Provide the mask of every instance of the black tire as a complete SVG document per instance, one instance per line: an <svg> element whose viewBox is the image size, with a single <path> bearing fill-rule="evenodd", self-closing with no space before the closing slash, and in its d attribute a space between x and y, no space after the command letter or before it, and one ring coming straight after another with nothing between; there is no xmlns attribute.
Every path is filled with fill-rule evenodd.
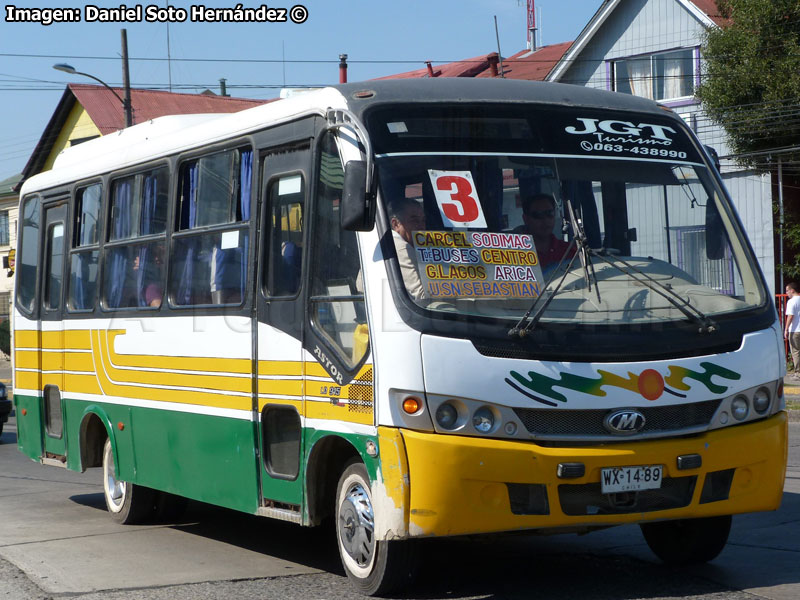
<svg viewBox="0 0 800 600"><path fill-rule="evenodd" d="M116 471L110 439L106 439L103 452L103 478L104 496L107 508L113 520L122 524L136 524L152 519L154 512L155 491L143 486L122 481L116 478Z"/></svg>
<svg viewBox="0 0 800 600"><path fill-rule="evenodd" d="M724 516L645 523L640 525L645 540L652 551L664 562L671 565L680 565L701 564L712 560L720 554L726 544L732 524L732 516Z"/></svg>
<svg viewBox="0 0 800 600"><path fill-rule="evenodd" d="M418 562L413 540L391 541L381 541L374 538L374 518L370 482L364 463L356 460L347 466L341 476L337 487L335 513L337 544L344 569L351 582L360 593L371 596L396 592L410 585L416 577Z"/></svg>
<svg viewBox="0 0 800 600"><path fill-rule="evenodd" d="M184 514L188 505L188 499L184 497L161 491L155 492L155 517L157 521L167 523L178 521Z"/></svg>

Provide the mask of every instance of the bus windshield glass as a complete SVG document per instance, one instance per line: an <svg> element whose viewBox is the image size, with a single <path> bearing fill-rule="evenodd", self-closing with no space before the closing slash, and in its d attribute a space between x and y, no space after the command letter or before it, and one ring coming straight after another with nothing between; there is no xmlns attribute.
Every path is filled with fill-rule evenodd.
<svg viewBox="0 0 800 600"><path fill-rule="evenodd" d="M725 195L716 182L699 147L676 119L660 114L559 107L481 105L469 107L435 106L375 110L368 120L374 144L382 198L408 298L429 311L517 320L536 304L539 321L625 325L713 317L762 306L767 297L754 258Z"/></svg>

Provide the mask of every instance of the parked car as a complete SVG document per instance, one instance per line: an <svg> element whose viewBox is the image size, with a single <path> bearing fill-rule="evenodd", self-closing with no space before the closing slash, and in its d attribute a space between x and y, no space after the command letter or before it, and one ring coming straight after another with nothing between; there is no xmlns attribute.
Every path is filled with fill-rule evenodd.
<svg viewBox="0 0 800 600"><path fill-rule="evenodd" d="M4 383L0 382L0 434L2 434L4 425L7 421L12 408L12 402L9 400L6 387Z"/></svg>

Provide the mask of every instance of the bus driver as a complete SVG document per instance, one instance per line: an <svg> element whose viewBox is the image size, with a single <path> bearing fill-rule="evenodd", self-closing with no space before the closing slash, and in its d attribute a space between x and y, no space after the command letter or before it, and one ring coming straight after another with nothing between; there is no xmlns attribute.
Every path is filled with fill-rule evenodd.
<svg viewBox="0 0 800 600"><path fill-rule="evenodd" d="M553 233L555 223L556 203L553 197L548 194L536 194L524 198L522 202L524 226L521 226L514 231L518 233L527 233L533 236L536 251L541 268L544 269L554 263L558 263L562 258L571 258L575 251L574 247L565 257L565 253L569 248L569 243L557 238Z"/></svg>

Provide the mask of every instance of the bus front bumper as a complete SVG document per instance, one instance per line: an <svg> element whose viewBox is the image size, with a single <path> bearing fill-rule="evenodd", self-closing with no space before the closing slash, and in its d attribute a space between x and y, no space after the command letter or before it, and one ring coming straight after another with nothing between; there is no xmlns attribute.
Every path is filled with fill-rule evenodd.
<svg viewBox="0 0 800 600"><path fill-rule="evenodd" d="M787 414L783 412L760 422L721 429L693 437L575 447L544 447L535 443L427 433L408 430L384 430L381 438L398 441L391 454L402 454L397 446L404 446L408 463L399 468L407 471L404 500L407 537L460 535L520 530L597 527L654 520L689 518L773 510L780 507L788 448ZM602 468L663 464L663 478L659 489L611 494L601 493L600 480ZM576 478L559 477L559 464L576 463L584 464L584 475ZM678 469L678 456L698 455L703 463L699 467Z"/></svg>

